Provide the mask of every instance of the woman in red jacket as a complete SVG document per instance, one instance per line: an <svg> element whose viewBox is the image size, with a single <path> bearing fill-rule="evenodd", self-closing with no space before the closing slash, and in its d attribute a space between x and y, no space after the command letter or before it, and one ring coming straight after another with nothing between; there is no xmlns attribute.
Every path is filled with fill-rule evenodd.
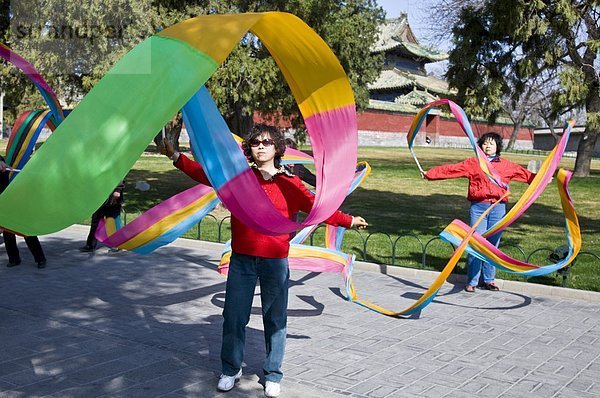
<svg viewBox="0 0 600 398"><path fill-rule="evenodd" d="M221 355L222 371L217 389L221 391L230 391L241 376L245 339L245 327L249 321L256 282L259 280L266 349L266 358L263 368L265 376L265 394L269 397L279 396L286 334L289 272L288 259L290 234L266 235L253 231L233 215L231 219L232 251L227 278ZM283 136L277 129L263 125L257 125L243 143L244 153L252 165L256 179L277 209L288 218L293 219L298 211L310 212L314 197L306 188L299 178L279 164L286 148ZM205 173L198 163L177 152L166 142L162 151L173 160L175 166L200 183L210 185ZM338 211L324 222L338 226L363 228L368 225L362 217L355 217Z"/></svg>
<svg viewBox="0 0 600 398"><path fill-rule="evenodd" d="M505 189L494 184L480 168L477 158L473 157L459 163L435 167L424 173L423 177L429 180L438 180L463 177L469 179L469 186L467 199L471 202L470 213L470 221L471 225L496 201L506 193ZM536 175L517 164L511 162L500 156L502 148L502 137L496 133L490 132L482 136L478 141L478 145L488 157L493 167L499 174L503 183L507 184L512 180L530 183ZM465 289L468 292L475 292L475 287L480 286L485 289L495 291L500 290L495 283L495 266L468 255L467 264L467 285ZM476 228L477 233L482 234L500 220L506 213L506 205L507 197L502 202L495 206L492 210ZM501 236L501 232L487 238L490 243L498 246Z"/></svg>

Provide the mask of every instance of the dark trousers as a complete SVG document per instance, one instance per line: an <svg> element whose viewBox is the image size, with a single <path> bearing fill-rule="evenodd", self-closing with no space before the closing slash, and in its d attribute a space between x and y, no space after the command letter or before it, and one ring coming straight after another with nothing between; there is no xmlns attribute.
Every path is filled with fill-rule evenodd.
<svg viewBox="0 0 600 398"><path fill-rule="evenodd" d="M5 231L4 230L3 235L5 247L9 258L9 262L15 263L20 262L20 257L15 234ZM37 236L29 236L24 238L26 243L36 262L40 262L46 260L42 247Z"/></svg>
<svg viewBox="0 0 600 398"><path fill-rule="evenodd" d="M120 216L121 210L121 204L122 203L118 202L113 204L109 203L103 204L97 211L92 214L91 220L90 231L87 238L86 242L86 246L95 249L98 243L95 234L99 224L100 220L106 217L111 217L116 219Z"/></svg>
<svg viewBox="0 0 600 398"><path fill-rule="evenodd" d="M95 236L96 231L99 224L100 219L103 217L99 211L97 211L92 215L91 222L90 231L88 237L87 236L86 246L95 249L97 245L97 240Z"/></svg>

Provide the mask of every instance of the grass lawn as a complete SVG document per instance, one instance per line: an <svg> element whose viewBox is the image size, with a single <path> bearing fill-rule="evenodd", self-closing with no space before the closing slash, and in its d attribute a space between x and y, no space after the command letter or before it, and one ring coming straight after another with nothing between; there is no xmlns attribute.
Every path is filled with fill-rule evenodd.
<svg viewBox="0 0 600 398"><path fill-rule="evenodd" d="M342 205L342 211L365 217L371 226L364 232L349 231L345 237L343 250L356 254L361 261L366 239L366 256L364 260L408 267L422 267L425 252L425 268L441 270L452 253L452 246L436 237L454 217L468 222L469 203L466 199L467 180L426 181L422 179L407 148L372 148L359 148L359 160L367 160L372 166L372 174ZM553 182L522 217L505 231L500 246L511 256L538 264L547 264L549 251L565 243L564 220L556 187ZM152 147L136 163L126 178L125 206L127 222L159 202L193 185L193 181L172 166L169 160L152 152ZM592 176L587 178L573 178L570 187L582 228L583 244L582 250L600 255L600 206L596 195L600 195L600 159L592 162ZM600 260L590 254L580 254L568 277L568 287L600 291ZM219 206L197 227L193 228L184 236L213 241L218 241L218 224L222 223L220 242L230 238L228 211ZM445 163L462 161L473 154L470 150L454 149L417 148L417 154L424 169ZM542 160L542 156L505 154L512 161L526 166L529 160ZM532 282L560 285L563 277L552 274L544 277L529 278ZM512 194L508 205L514 204L526 188L526 184L516 182L511 185ZM148 182L151 188L144 193L134 189L135 182L141 180ZM563 159L561 166L569 170L573 169L575 159ZM498 272L498 278L524 280L516 275ZM322 229L318 229L314 238L315 245L322 242ZM465 273L465 265L462 261L454 272Z"/></svg>
<svg viewBox="0 0 600 398"><path fill-rule="evenodd" d="M357 259L362 259L366 239L366 260L409 267L422 267L425 252L425 268L441 270L452 253L452 247L436 237L454 217L468 222L469 203L466 199L467 179L439 181L422 180L407 148L359 148L359 159L368 161L372 167L371 176L343 203L342 210L352 214L365 216L371 226L364 232L350 231L345 238L343 250L357 254ZM501 247L512 256L538 264L547 264L550 251L565 243L564 220L556 187L552 183L530 209L502 235ZM166 158L147 152L136 164L127 177L126 207L129 220L159 201L193 185L193 181L172 167ZM596 195L600 195L600 161L594 159L592 176L588 178L573 178L570 187L579 216L583 237L583 250L600 255L600 208ZM600 260L591 255L581 253L568 277L568 287L600 291ZM201 225L190 230L185 236L214 241L218 241L218 224L223 223L221 241L229 239L228 211L218 207ZM444 163L461 161L472 155L470 150L450 149L416 148L422 166L426 169ZM529 279L533 282L556 285L562 284L562 277L553 274ZM541 160L542 156L506 154L507 159L526 166L529 160ZM513 204L526 188L526 184L516 182L511 185L512 195L509 204ZM152 188L144 193L132 188L137 180L146 180ZM499 271L498 278L523 280L524 278ZM563 159L561 166L572 170L575 159ZM322 228L315 233L314 244L322 244ZM463 261L454 272L465 273L465 266Z"/></svg>
<svg viewBox="0 0 600 398"><path fill-rule="evenodd" d="M466 198L468 184L466 179L438 181L426 181L421 178L407 149L403 148L390 149L360 148L359 157L370 162L373 170L371 175L362 188L346 201L344 208L351 212L363 214L371 224L368 232L389 234L394 241L398 235L410 233L418 235L425 243L436 236L454 217L468 222L469 203ZM522 217L504 232L501 243L507 253L515 257L525 259L517 246L528 256L537 250L530 258L531 263L546 264L549 251L565 242L564 220L556 187L552 183ZM594 172L590 178L573 178L570 187L580 219L583 237L583 251L590 251L600 255L600 206L595 196L600 192L600 161L593 162ZM590 255L581 255L571 273L568 281L570 287L600 291L600 261ZM473 153L468 150L417 148L417 154L424 169L445 163L462 161ZM397 249L395 263L410 266L420 266L422 251L414 238L406 237ZM452 251L447 243L435 238L427 249L426 267L440 270L446 263ZM384 242L387 238L377 233L379 246L370 260L390 263L391 255ZM526 184L516 182L511 185L512 195L509 204L513 204L527 188ZM530 159L541 160L541 157L506 154L507 159L525 166ZM550 284L560 284L563 280L553 275L533 279L538 282ZM573 170L574 159L565 159L560 166ZM523 279L514 275L499 272L498 278L509 279ZM465 272L464 262L456 272Z"/></svg>

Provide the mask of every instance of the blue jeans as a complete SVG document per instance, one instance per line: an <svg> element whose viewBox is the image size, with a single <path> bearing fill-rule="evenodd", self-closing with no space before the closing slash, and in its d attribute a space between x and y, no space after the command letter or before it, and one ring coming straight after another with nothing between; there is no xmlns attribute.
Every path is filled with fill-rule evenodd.
<svg viewBox="0 0 600 398"><path fill-rule="evenodd" d="M257 280L260 284L260 289L262 312L266 349L266 358L263 368L266 381L280 382L283 375L281 368L285 349L287 317L289 270L287 258L266 258L233 253L230 260L226 288L226 296L223 314L224 318L221 354L222 368L222 373L229 376L236 375L241 368L244 354L245 336L245 328L249 321L251 312L253 298Z"/></svg>
<svg viewBox="0 0 600 398"><path fill-rule="evenodd" d="M470 255L467 257L467 284L473 286L477 286L482 278L482 283L490 283L494 281L495 277L495 267L490 264ZM475 229L476 233L482 234L500 220L506 214L506 207L505 203L499 203L488 214ZM486 202L472 202L470 209L470 225L473 225L478 218L490 207L492 203ZM487 238L488 241L497 247L499 243L502 233L500 232Z"/></svg>

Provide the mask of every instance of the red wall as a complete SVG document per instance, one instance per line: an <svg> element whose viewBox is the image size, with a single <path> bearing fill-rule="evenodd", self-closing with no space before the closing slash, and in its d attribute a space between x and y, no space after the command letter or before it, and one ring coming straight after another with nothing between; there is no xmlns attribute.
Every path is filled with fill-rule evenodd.
<svg viewBox="0 0 600 398"><path fill-rule="evenodd" d="M407 133L415 115L384 111L368 110L363 113L358 115L358 130L388 132L392 133L399 132ZM425 123L421 128L431 135L454 136L464 136L465 134L455 120L442 117L438 115L428 115ZM494 131L500 134L503 138L508 139L513 129L512 125L508 125L500 124L490 125L480 122L472 122L471 125L475 136L478 137L489 131ZM516 139L533 141L533 129L522 127Z"/></svg>
<svg viewBox="0 0 600 398"><path fill-rule="evenodd" d="M396 112L372 110L368 110L363 113L358 113L358 130L397 133L407 133L415 115ZM465 135L459 125L454 119L450 119L436 115L428 115L426 121L421 128L433 139L437 136L449 136L464 137ZM489 125L483 122L472 122L471 125L475 136L478 137L489 131L494 131L498 133L505 139L509 138L513 128L512 125L501 124ZM533 129L522 127L517 137L518 140L533 141ZM255 123L260 123L273 124L273 117L269 115L262 115L256 112L253 119ZM280 118L278 126L284 128L291 128L291 123Z"/></svg>
<svg viewBox="0 0 600 398"><path fill-rule="evenodd" d="M280 114L276 113L270 114L263 114L256 111L253 115L253 123L258 124L275 125L280 128L288 129L292 127L291 122L282 118ZM277 123L275 122L277 119Z"/></svg>

